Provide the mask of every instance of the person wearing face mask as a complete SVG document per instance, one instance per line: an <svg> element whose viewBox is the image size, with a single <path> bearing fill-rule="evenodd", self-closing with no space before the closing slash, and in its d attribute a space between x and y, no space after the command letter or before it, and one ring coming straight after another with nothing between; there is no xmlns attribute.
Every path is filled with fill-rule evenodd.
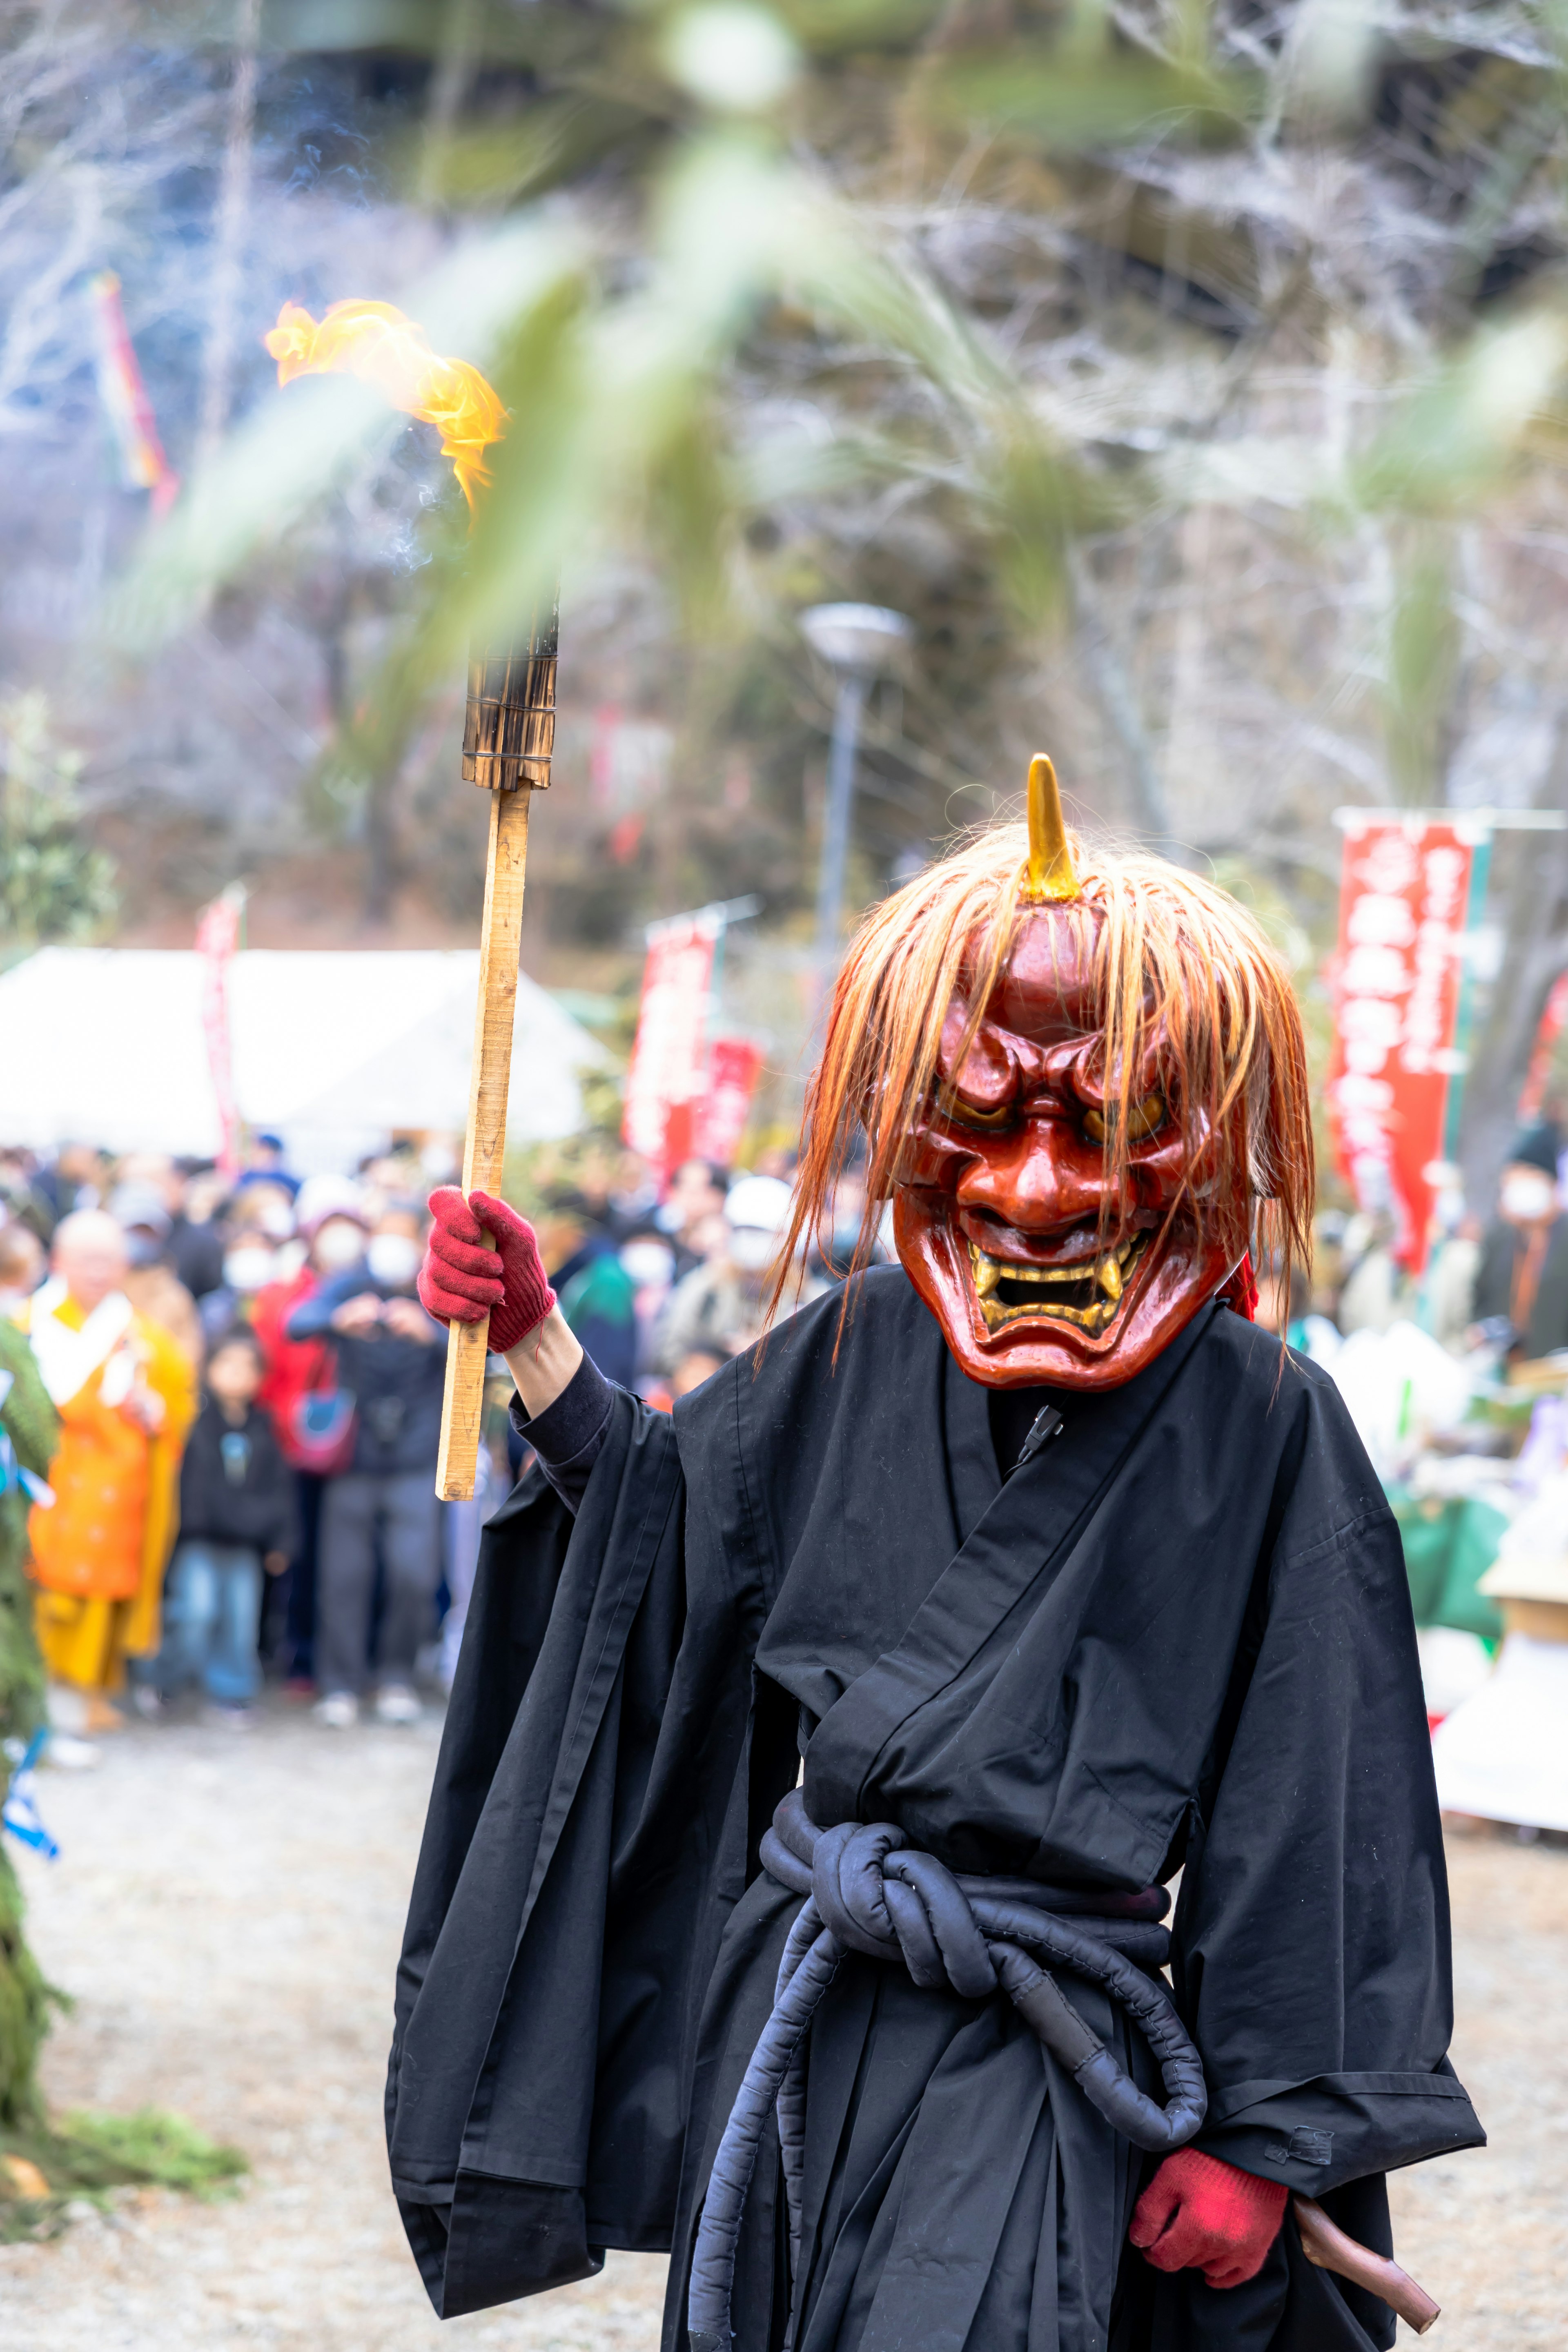
<svg viewBox="0 0 1568 2352"><path fill-rule="evenodd" d="M1514 1142L1500 1179L1497 1216L1485 1234L1476 1283L1474 1314L1478 1326L1507 1324L1512 1334L1510 1354L1532 1361L1568 1346L1568 1216L1564 1216L1558 1180L1558 1137L1545 1125L1525 1130Z"/></svg>
<svg viewBox="0 0 1568 2352"><path fill-rule="evenodd" d="M200 1371L205 1351L205 1334L195 1301L171 1265L168 1253L172 1219L159 1193L150 1183L121 1182L110 1196L108 1209L124 1234L127 1266L123 1288L136 1311L170 1333L190 1361L194 1374Z"/></svg>
<svg viewBox="0 0 1568 2352"><path fill-rule="evenodd" d="M670 1297L658 1345L658 1367L671 1374L695 1352L712 1353L725 1360L753 1340L762 1330L768 1275L791 1205L790 1187L776 1177L751 1176L739 1179L726 1196L714 1254L679 1282Z"/></svg>
<svg viewBox="0 0 1568 2352"><path fill-rule="evenodd" d="M416 1654L428 1631L440 1563L440 1507L433 1489L445 1372L445 1333L415 1296L426 1222L417 1205L395 1202L382 1211L356 1263L323 1279L316 1292L290 1313L284 1327L291 1342L329 1338L337 1356L341 1384L354 1401L354 1433L349 1467L328 1481L320 1528L315 1668L321 1691L317 1717L333 1729L353 1726L367 1675L371 1605L377 1549L385 1570L386 1601L380 1630L375 1713L384 1723L412 1723L421 1711L413 1685Z"/></svg>
<svg viewBox="0 0 1568 2352"><path fill-rule="evenodd" d="M291 1194L268 1181L251 1186L237 1195L226 1236L221 1286L200 1299L199 1313L209 1340L237 1322L252 1323L257 1297L271 1284L291 1278L303 1262L304 1249L296 1237L296 1218Z"/></svg>
<svg viewBox="0 0 1568 2352"><path fill-rule="evenodd" d="M281 1643L263 1652L281 1664L286 1695L298 1698L314 1696L314 1642L320 1517L329 1478L349 1467L354 1439L353 1400L341 1381L336 1349L328 1335L296 1341L288 1336L288 1319L321 1285L363 1260L368 1230L359 1186L346 1177L323 1173L305 1180L295 1205L299 1231L308 1254L295 1271L265 1286L254 1297L250 1325L262 1349L265 1375L257 1399L270 1419L296 1485L298 1539L275 1606L283 1612Z"/></svg>

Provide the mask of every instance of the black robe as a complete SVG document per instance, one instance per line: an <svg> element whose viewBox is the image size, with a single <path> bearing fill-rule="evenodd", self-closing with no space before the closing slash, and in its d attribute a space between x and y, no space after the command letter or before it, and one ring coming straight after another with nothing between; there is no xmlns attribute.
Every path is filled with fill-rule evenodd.
<svg viewBox="0 0 1568 2352"><path fill-rule="evenodd" d="M1446 2057L1451 2014L1445 1873L1407 1588L1394 1522L1331 1382L1217 1306L1121 1390L1058 1396L1063 1433L1002 1482L983 1391L963 1376L900 1267L864 1277L840 1345L837 1294L806 1309L662 1418L621 1391L575 1520L535 1469L487 1529L399 1966L387 2114L394 2187L436 2311L451 2316L592 2273L605 2247L674 2251L665 2345L684 2352L685 2281L707 2173L800 1903L759 1871L759 1835L798 1773L815 1822L890 1821L956 1869L1127 1891L1182 1872L1172 1960L1177 2002L1203 2056L1211 2101L1198 2147L1323 2200L1345 2228L1389 2251L1384 2171L1484 2137ZM800 2352L1362 2352L1394 2336L1385 2306L1307 2266L1289 2220L1257 2281L1227 2292L1154 2273L1124 2244L1131 2207L1152 2165L1112 2132L1000 1994L981 2003L916 1988L901 1969L851 1953L811 2029ZM738 2352L778 2352L787 2308L777 2140L767 2138L745 2206L733 2303ZM1148 2057L1097 1989L1065 1976L1062 1988L1147 2087Z"/></svg>

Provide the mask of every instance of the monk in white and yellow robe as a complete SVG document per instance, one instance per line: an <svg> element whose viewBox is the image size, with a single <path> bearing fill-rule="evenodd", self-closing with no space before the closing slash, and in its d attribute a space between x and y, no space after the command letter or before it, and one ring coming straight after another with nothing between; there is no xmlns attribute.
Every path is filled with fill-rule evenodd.
<svg viewBox="0 0 1568 2352"><path fill-rule="evenodd" d="M108 1215L87 1211L65 1219L56 1234L49 1277L19 1312L44 1382L61 1418L60 1445L50 1470L53 1505L35 1504L29 1525L38 1636L50 1675L88 1694L88 1729L105 1729L120 1719L107 1697L124 1685L126 1657L153 1654L160 1644L162 1582L176 1530L178 1462L195 1407L195 1368L168 1332L135 1312L121 1286L126 1264L121 1230Z"/></svg>

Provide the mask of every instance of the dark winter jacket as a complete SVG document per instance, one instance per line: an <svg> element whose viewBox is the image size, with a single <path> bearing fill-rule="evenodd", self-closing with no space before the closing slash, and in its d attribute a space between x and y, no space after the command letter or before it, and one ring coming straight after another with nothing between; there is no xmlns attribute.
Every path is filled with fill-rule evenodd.
<svg viewBox="0 0 1568 2352"><path fill-rule="evenodd" d="M342 1386L355 1397L356 1435L351 1467L354 1472L384 1475L433 1470L437 1456L445 1370L445 1347L401 1338L387 1328L366 1335L331 1333L331 1315L349 1300L370 1293L384 1300L406 1295L374 1280L363 1263L329 1280L289 1315L285 1329L292 1341L331 1335ZM430 1327L435 1340L444 1336L433 1320Z"/></svg>
<svg viewBox="0 0 1568 2352"><path fill-rule="evenodd" d="M258 1407L250 1407L242 1424L231 1423L215 1400L206 1400L188 1436L181 1469L180 1538L253 1548L259 1553L282 1552L292 1556L298 1541L295 1475L283 1458L268 1413Z"/></svg>
<svg viewBox="0 0 1568 2352"><path fill-rule="evenodd" d="M181 1282L197 1301L222 1287L224 1250L222 1234L214 1223L193 1223L182 1215L173 1220L166 1249Z"/></svg>
<svg viewBox="0 0 1568 2352"><path fill-rule="evenodd" d="M1525 1316L1515 1321L1517 1277L1528 1245L1526 1234L1516 1225L1500 1218L1486 1232L1478 1272L1473 1312L1477 1320L1508 1319L1515 1322L1515 1341L1524 1356L1532 1361L1568 1345L1568 1215L1559 1215L1552 1224L1532 1300Z"/></svg>

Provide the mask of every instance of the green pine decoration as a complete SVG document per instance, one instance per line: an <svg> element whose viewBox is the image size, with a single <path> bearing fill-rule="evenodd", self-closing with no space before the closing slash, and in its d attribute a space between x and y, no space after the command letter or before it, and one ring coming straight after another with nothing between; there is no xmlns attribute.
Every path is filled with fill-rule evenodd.
<svg viewBox="0 0 1568 2352"><path fill-rule="evenodd" d="M37 2058L54 1998L23 1937L21 1887L0 1836L0 2142L8 2134L38 2130L44 2120L37 2083ZM45 1717L45 1676L33 1623L32 1591L26 1574L28 1497L12 1471L0 1499L0 1804L8 1791L15 1744L26 1745ZM58 1440L58 1420L38 1374L24 1334L0 1319L0 1373L9 1373L11 1384L0 1411L0 1420L19 1466L44 1477Z"/></svg>
<svg viewBox="0 0 1568 2352"><path fill-rule="evenodd" d="M38 2057L52 2010L69 2007L68 1997L47 1982L24 1938L22 1890L0 1834L0 2242L58 2233L72 2200L100 2201L110 2187L156 2183L207 2199L229 2193L247 2163L239 2150L214 2143L179 2118L150 2108L127 2117L74 2114L50 2120L37 2082ZM46 1719L46 1680L34 1628L31 1586L26 1576L28 1497L9 1467L0 1502L0 1804L8 1792L13 1759ZM0 1318L0 1372L12 1376L0 1417L17 1465L46 1477L58 1436L58 1423L24 1334Z"/></svg>

